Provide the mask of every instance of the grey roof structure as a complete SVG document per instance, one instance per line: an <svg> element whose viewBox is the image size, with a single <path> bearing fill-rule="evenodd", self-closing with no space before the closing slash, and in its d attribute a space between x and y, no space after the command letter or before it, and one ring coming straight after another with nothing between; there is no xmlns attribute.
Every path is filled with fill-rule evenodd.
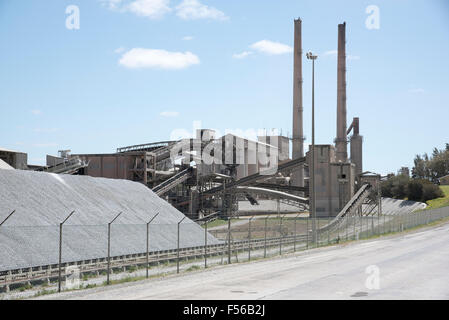
<svg viewBox="0 0 449 320"><path fill-rule="evenodd" d="M12 167L7 163L1 159L0 160L0 169L11 170L15 168Z"/></svg>
<svg viewBox="0 0 449 320"><path fill-rule="evenodd" d="M75 212L63 226L63 262L72 262L107 257L107 225L119 212L123 212L111 226L111 256L116 256L141 253L146 252L146 223L158 212L158 217L150 224L150 251L175 249L177 245L177 223L185 216L142 184L126 180L99 178L84 176L62 175L40 172L17 170L0 170L0 223L15 209L16 211L0 228L0 271L46 265L58 263L59 225L74 209ZM180 234L181 247L201 246L204 242L204 230L197 224L187 218L181 223ZM220 243L212 236L208 234L208 244Z"/></svg>

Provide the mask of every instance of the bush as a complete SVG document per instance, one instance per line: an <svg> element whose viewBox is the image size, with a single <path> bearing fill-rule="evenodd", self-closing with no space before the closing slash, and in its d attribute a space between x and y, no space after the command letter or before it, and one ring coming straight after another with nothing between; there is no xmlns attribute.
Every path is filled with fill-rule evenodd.
<svg viewBox="0 0 449 320"><path fill-rule="evenodd" d="M436 198L443 197L444 195L441 189L436 185L429 183L423 185L423 190L422 201L425 202Z"/></svg>
<svg viewBox="0 0 449 320"><path fill-rule="evenodd" d="M393 196L392 192L391 191L392 186L391 179L388 179L388 180L381 183L381 195L384 197L388 197L392 198Z"/></svg>
<svg viewBox="0 0 449 320"><path fill-rule="evenodd" d="M383 197L389 197L397 199L403 199L408 198L408 200L425 202L437 198L445 196L439 187L439 186L433 184L429 181L425 179L410 179L409 177L402 175L398 175L392 177L385 181L381 185L381 193Z"/></svg>
<svg viewBox="0 0 449 320"><path fill-rule="evenodd" d="M410 180L407 184L407 192L408 200L417 201L421 201L423 198L423 184L421 181L417 180Z"/></svg>
<svg viewBox="0 0 449 320"><path fill-rule="evenodd" d="M381 183L381 190L382 196L386 197L390 197L394 198L401 199L405 198L407 195L407 184L410 179L407 176L403 175L398 175L392 177L385 181Z"/></svg>

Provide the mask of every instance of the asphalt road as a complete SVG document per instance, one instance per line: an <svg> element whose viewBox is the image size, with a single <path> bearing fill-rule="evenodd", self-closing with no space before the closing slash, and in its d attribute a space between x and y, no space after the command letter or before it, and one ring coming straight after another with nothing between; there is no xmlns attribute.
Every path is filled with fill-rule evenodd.
<svg viewBox="0 0 449 320"><path fill-rule="evenodd" d="M212 268L206 271L201 270L197 272L146 281L65 293L40 297L46 299L270 299L449 299L449 223L440 226L406 234L330 247L315 249L274 259Z"/></svg>

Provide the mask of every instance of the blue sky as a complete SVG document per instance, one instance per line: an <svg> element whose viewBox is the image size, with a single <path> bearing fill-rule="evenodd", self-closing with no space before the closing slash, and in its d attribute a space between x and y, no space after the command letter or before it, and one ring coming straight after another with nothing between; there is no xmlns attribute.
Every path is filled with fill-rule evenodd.
<svg viewBox="0 0 449 320"><path fill-rule="evenodd" d="M303 52L311 50L319 55L316 66L316 142L324 144L332 143L336 130L336 73L337 23L347 22L347 94L348 126L354 116L360 117L361 133L364 137L364 169L383 173L392 172L404 165L412 167L414 154L430 152L434 146L443 147L449 140L448 120L449 116L449 3L443 0L334 1L194 0L75 0L24 1L0 0L0 88L0 147L28 152L29 163L44 164L46 154L57 154L57 150L69 148L74 153L113 153L117 147L169 139L174 129L192 130L193 121L199 121L208 128L240 130L272 128L291 133L293 57L291 51L293 44L293 19L299 17L303 20ZM303 58L305 135L310 138L311 65ZM379 7L379 29L367 29L365 22L369 15L365 10L370 4ZM79 29L68 29L66 7L75 4L79 9Z"/></svg>

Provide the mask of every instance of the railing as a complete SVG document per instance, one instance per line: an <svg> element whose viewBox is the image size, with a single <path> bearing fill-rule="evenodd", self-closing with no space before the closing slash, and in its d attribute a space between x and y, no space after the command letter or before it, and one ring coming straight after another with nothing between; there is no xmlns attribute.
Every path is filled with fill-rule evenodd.
<svg viewBox="0 0 449 320"><path fill-rule="evenodd" d="M292 215L269 217L234 218L230 220L219 220L203 223L202 228L192 221L168 225L152 224L145 239L145 225L115 225L111 236L112 250L110 259L104 254L84 259L72 260L64 259L61 264L63 278L70 276L70 269L74 267L78 269L80 274L99 273L109 269L122 270L131 267L139 267L147 269L152 266L177 263L177 272L188 270L191 265L202 265L208 267L213 265L246 261L256 258L268 257L312 248L340 243L344 241L364 239L374 236L407 230L449 217L449 206L437 209L426 210L404 214L385 215L380 212L365 211L362 216L356 215L344 215L337 217L317 217L315 230L312 229L312 218L303 218ZM12 285L59 278L59 266L57 262L57 237L53 237L56 243L49 243L42 247L42 255L52 257L48 264L31 264L27 267L6 269L0 272L0 286L7 288ZM69 250L93 250L92 252L106 252L106 235L97 238L97 247L84 246L86 239L78 235L91 232L90 227L99 229L102 234L106 232L105 226L64 226L63 253ZM33 229L38 234L45 231L35 227L10 227L0 226L0 238L4 240L6 235L18 239L23 239L22 234ZM9 253L19 256L24 254L18 250L27 244L22 243L16 248L7 248ZM126 254L126 248L136 241L141 244ZM145 245L149 239L151 246L145 252ZM165 249L153 249L164 243ZM5 261L0 261L0 266L5 265ZM40 241L33 237L30 241ZM328 227L334 220L333 227ZM125 248L118 248L119 244Z"/></svg>
<svg viewBox="0 0 449 320"><path fill-rule="evenodd" d="M183 182L189 178L192 171L192 168L188 168L183 170L172 177L171 177L160 184L154 187L152 190L154 192L159 196L160 196L167 192L171 189L175 187L177 185Z"/></svg>
<svg viewBox="0 0 449 320"><path fill-rule="evenodd" d="M158 148L165 147L176 142L177 141L161 141L159 142L149 143L145 144L135 145L118 148L117 149L117 153L131 152L136 151L144 151L146 150Z"/></svg>

